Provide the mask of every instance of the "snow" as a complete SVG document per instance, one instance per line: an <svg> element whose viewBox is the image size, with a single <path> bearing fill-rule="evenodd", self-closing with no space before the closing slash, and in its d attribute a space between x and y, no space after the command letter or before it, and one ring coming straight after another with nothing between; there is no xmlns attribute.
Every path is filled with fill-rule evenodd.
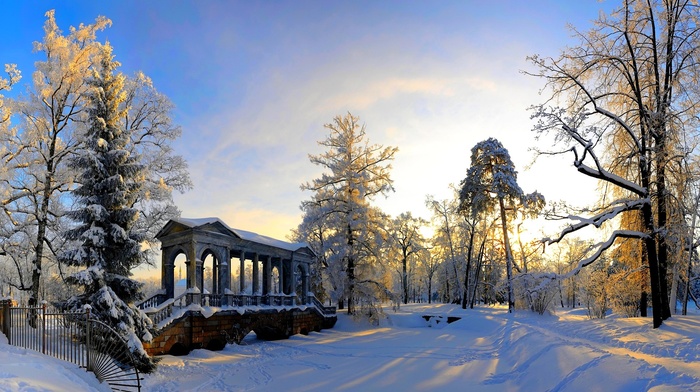
<svg viewBox="0 0 700 392"><path fill-rule="evenodd" d="M583 309L561 310L555 315L540 316L528 311L519 311L509 315L504 307L482 307L464 310L455 305L403 305L397 313L385 308L386 317L377 326L357 321L341 313L335 328L278 341L259 341L252 332L238 345L228 345L221 351L196 350L183 357L163 356L156 373L144 376L144 391L264 391L273 390L296 391L455 391L459 390L482 391L650 391L659 392L700 390L700 315L674 316L654 331L649 318L621 318L613 316L600 320L588 320ZM83 370L65 371L72 366L20 349L0 344L0 391L17 390L21 381L36 390L85 390L89 382L78 376ZM18 361L30 367L27 371L6 366ZM449 324L436 320L454 316L462 318ZM422 315L438 316L428 321Z"/></svg>
<svg viewBox="0 0 700 392"><path fill-rule="evenodd" d="M107 384L101 384L93 374L88 372L74 364L42 355L34 351L8 345L6 337L0 333L0 391L4 392L17 391L40 392L47 391L112 391Z"/></svg>

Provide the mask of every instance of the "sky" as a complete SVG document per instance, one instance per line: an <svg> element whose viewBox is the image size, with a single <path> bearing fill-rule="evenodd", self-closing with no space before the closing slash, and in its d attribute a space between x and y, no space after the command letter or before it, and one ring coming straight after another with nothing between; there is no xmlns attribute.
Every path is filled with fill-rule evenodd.
<svg viewBox="0 0 700 392"><path fill-rule="evenodd" d="M377 199L375 204L394 217L407 210L428 220L431 216L423 203L429 193L439 200L452 198L451 184L457 185L466 175L471 147L490 136L498 139L507 147L519 172L519 183L525 192L540 191L548 201L563 199L585 204L596 184L576 173L569 158L533 160L532 146L549 147L551 140L536 141L527 107L544 101L542 81L521 72L535 69L525 60L528 55L556 56L564 47L574 45L568 25L585 32L601 11L617 6L617 2L588 0L564 1L305 1L56 1L4 2L0 20L0 63L15 63L25 77L10 95L26 88L39 55L32 52L32 42L42 40L46 10L55 9L58 24L65 33L73 26L92 23L99 14L111 18L113 25L98 35L99 41L109 41L125 75L142 70L175 105L173 120L183 128L182 137L174 143L175 151L187 159L195 189L174 197L185 218L219 217L230 226L282 239L301 221L300 203L312 195L299 189L301 184L319 177L324 169L313 165L307 156L325 151L317 143L329 135L323 125L349 112L360 117L371 143L400 148L391 166L395 192Z"/></svg>

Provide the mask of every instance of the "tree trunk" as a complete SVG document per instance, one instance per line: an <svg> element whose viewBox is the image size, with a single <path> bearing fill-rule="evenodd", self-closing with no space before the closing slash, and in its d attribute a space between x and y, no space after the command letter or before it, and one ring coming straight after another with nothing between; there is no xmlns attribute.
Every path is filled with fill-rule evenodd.
<svg viewBox="0 0 700 392"><path fill-rule="evenodd" d="M480 246L479 253L477 257L477 264L475 270L475 274L472 297L470 303L470 308L473 310L476 298L479 282L480 276L480 272L482 267L484 250L485 246L486 239L485 236Z"/></svg>
<svg viewBox="0 0 700 392"><path fill-rule="evenodd" d="M659 136L656 139L656 163L657 173L656 182L658 202L657 203L658 230L656 231L658 251L657 257L658 261L659 304L662 321L671 317L668 294L669 294L667 281L668 265L668 246L665 232L667 228L667 212L665 175L666 157L666 131L662 129L657 131Z"/></svg>
<svg viewBox="0 0 700 392"><path fill-rule="evenodd" d="M678 272L678 265L677 263L673 265L672 279L672 283L670 291L670 298L669 302L670 310L671 314L677 314L677 301L678 279L679 281Z"/></svg>
<svg viewBox="0 0 700 392"><path fill-rule="evenodd" d="M508 312L511 313L514 311L514 295L512 281L512 256L509 243L508 237L507 226L504 203L502 198L499 198L500 213L503 233L504 241L504 245L506 256L507 283L508 287Z"/></svg>
<svg viewBox="0 0 700 392"><path fill-rule="evenodd" d="M355 276L354 271L355 265L354 261L353 250L354 240L352 230L349 223L347 227L348 233L348 240L347 242L350 254L347 258L347 270L346 272L348 281L347 312L349 314L354 314L355 312L354 296L355 284Z"/></svg>
<svg viewBox="0 0 700 392"><path fill-rule="evenodd" d="M462 309L466 309L467 305L469 293L469 277L472 258L473 243L474 239L475 231L475 226L472 226L467 253L467 262L465 271L464 284L464 289L462 297Z"/></svg>
<svg viewBox="0 0 700 392"><path fill-rule="evenodd" d="M688 247L688 265L687 269L686 282L683 299L682 315L687 315L687 306L690 288L692 268L692 264L694 247L694 231L696 224L698 209L700 202L700 191L695 199L695 203L693 211L692 210L693 216L692 221L689 232Z"/></svg>
<svg viewBox="0 0 700 392"><path fill-rule="evenodd" d="M663 319L661 307L662 307L661 297L666 295L666 293L662 293L660 287L659 267L655 241L652 208L650 204L647 204L641 208L646 230L649 235L644 241L646 253L647 253L650 278L652 302L653 328L658 328L662 323Z"/></svg>
<svg viewBox="0 0 700 392"><path fill-rule="evenodd" d="M29 306L37 306L39 302L42 268L44 244L48 222L48 213L52 190L54 169L53 158L50 158L47 162L46 173L44 179L44 187L42 191L42 197L41 204L38 208L37 221L37 234L36 238L34 267L32 271L32 286L29 301L28 299ZM49 149L49 156L54 157L56 141L54 136L51 142Z"/></svg>
<svg viewBox="0 0 700 392"><path fill-rule="evenodd" d="M408 303L408 295L409 289L408 291L407 266L407 256L404 248L402 262L402 275L403 297L403 303L406 304Z"/></svg>

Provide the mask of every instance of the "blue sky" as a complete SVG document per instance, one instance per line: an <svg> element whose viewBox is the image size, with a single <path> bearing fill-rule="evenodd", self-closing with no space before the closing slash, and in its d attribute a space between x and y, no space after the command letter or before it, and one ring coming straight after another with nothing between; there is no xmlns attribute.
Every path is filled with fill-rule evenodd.
<svg viewBox="0 0 700 392"><path fill-rule="evenodd" d="M392 171L396 192L376 203L393 216L405 211L429 218L423 203L428 193L439 199L450 198L449 183L458 184L466 173L471 146L489 137L496 137L508 148L518 168L520 184L527 193L537 189L548 199L570 199L585 195L574 186L562 186L562 178L576 178L578 186L596 187L574 172L569 160L542 160L525 171L533 156L527 149L535 145L527 106L540 102L542 82L519 72L531 68L524 58L532 54L555 56L565 45L573 45L567 23L585 31L601 9L609 9L617 3L588 0L564 1L259 1L52 1L4 2L0 20L0 63L17 63L24 76L17 91L30 81L37 54L32 53L32 42L42 40L45 11L55 8L57 21L63 32L81 23L92 23L99 14L112 19L113 25L97 37L110 41L126 75L140 70L152 78L156 87L176 104L174 120L183 127L183 136L175 145L176 151L188 160L195 189L175 199L186 218L218 216L234 227L283 239L300 220L299 204L311 195L301 192L298 185L319 176L322 170L309 162L308 155L322 152L317 143L328 135L322 125L349 111L365 122L370 142L399 147Z"/></svg>

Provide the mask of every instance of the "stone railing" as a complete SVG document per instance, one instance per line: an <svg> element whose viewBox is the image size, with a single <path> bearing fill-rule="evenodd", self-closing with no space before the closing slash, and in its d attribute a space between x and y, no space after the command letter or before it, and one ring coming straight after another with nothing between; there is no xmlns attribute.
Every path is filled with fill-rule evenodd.
<svg viewBox="0 0 700 392"><path fill-rule="evenodd" d="M184 293L173 299L168 299L156 306L149 307L144 309L144 311L148 317L152 320L154 324L158 324L164 320L172 316L174 308L180 308L186 306L186 297L187 293Z"/></svg>
<svg viewBox="0 0 700 392"><path fill-rule="evenodd" d="M311 293L307 296L311 299L311 303L319 310L324 317L331 317L336 316L336 307L330 306L325 306Z"/></svg>
<svg viewBox="0 0 700 392"><path fill-rule="evenodd" d="M297 302L297 296L293 294L270 294L266 295L254 294L235 294L229 290L224 294L201 293L196 289L187 289L189 290L172 299L164 299L165 293L159 293L139 304L138 307L143 310L156 325L160 323L173 315L174 309L184 308L192 304L215 307L255 307L276 306L280 307L302 305ZM336 308L331 306L325 306L311 293L307 293L307 304L314 307L325 317L336 317Z"/></svg>
<svg viewBox="0 0 700 392"><path fill-rule="evenodd" d="M158 292L149 298L137 304L137 308L143 310L149 308L156 307L161 304L167 300L165 290L159 290Z"/></svg>

